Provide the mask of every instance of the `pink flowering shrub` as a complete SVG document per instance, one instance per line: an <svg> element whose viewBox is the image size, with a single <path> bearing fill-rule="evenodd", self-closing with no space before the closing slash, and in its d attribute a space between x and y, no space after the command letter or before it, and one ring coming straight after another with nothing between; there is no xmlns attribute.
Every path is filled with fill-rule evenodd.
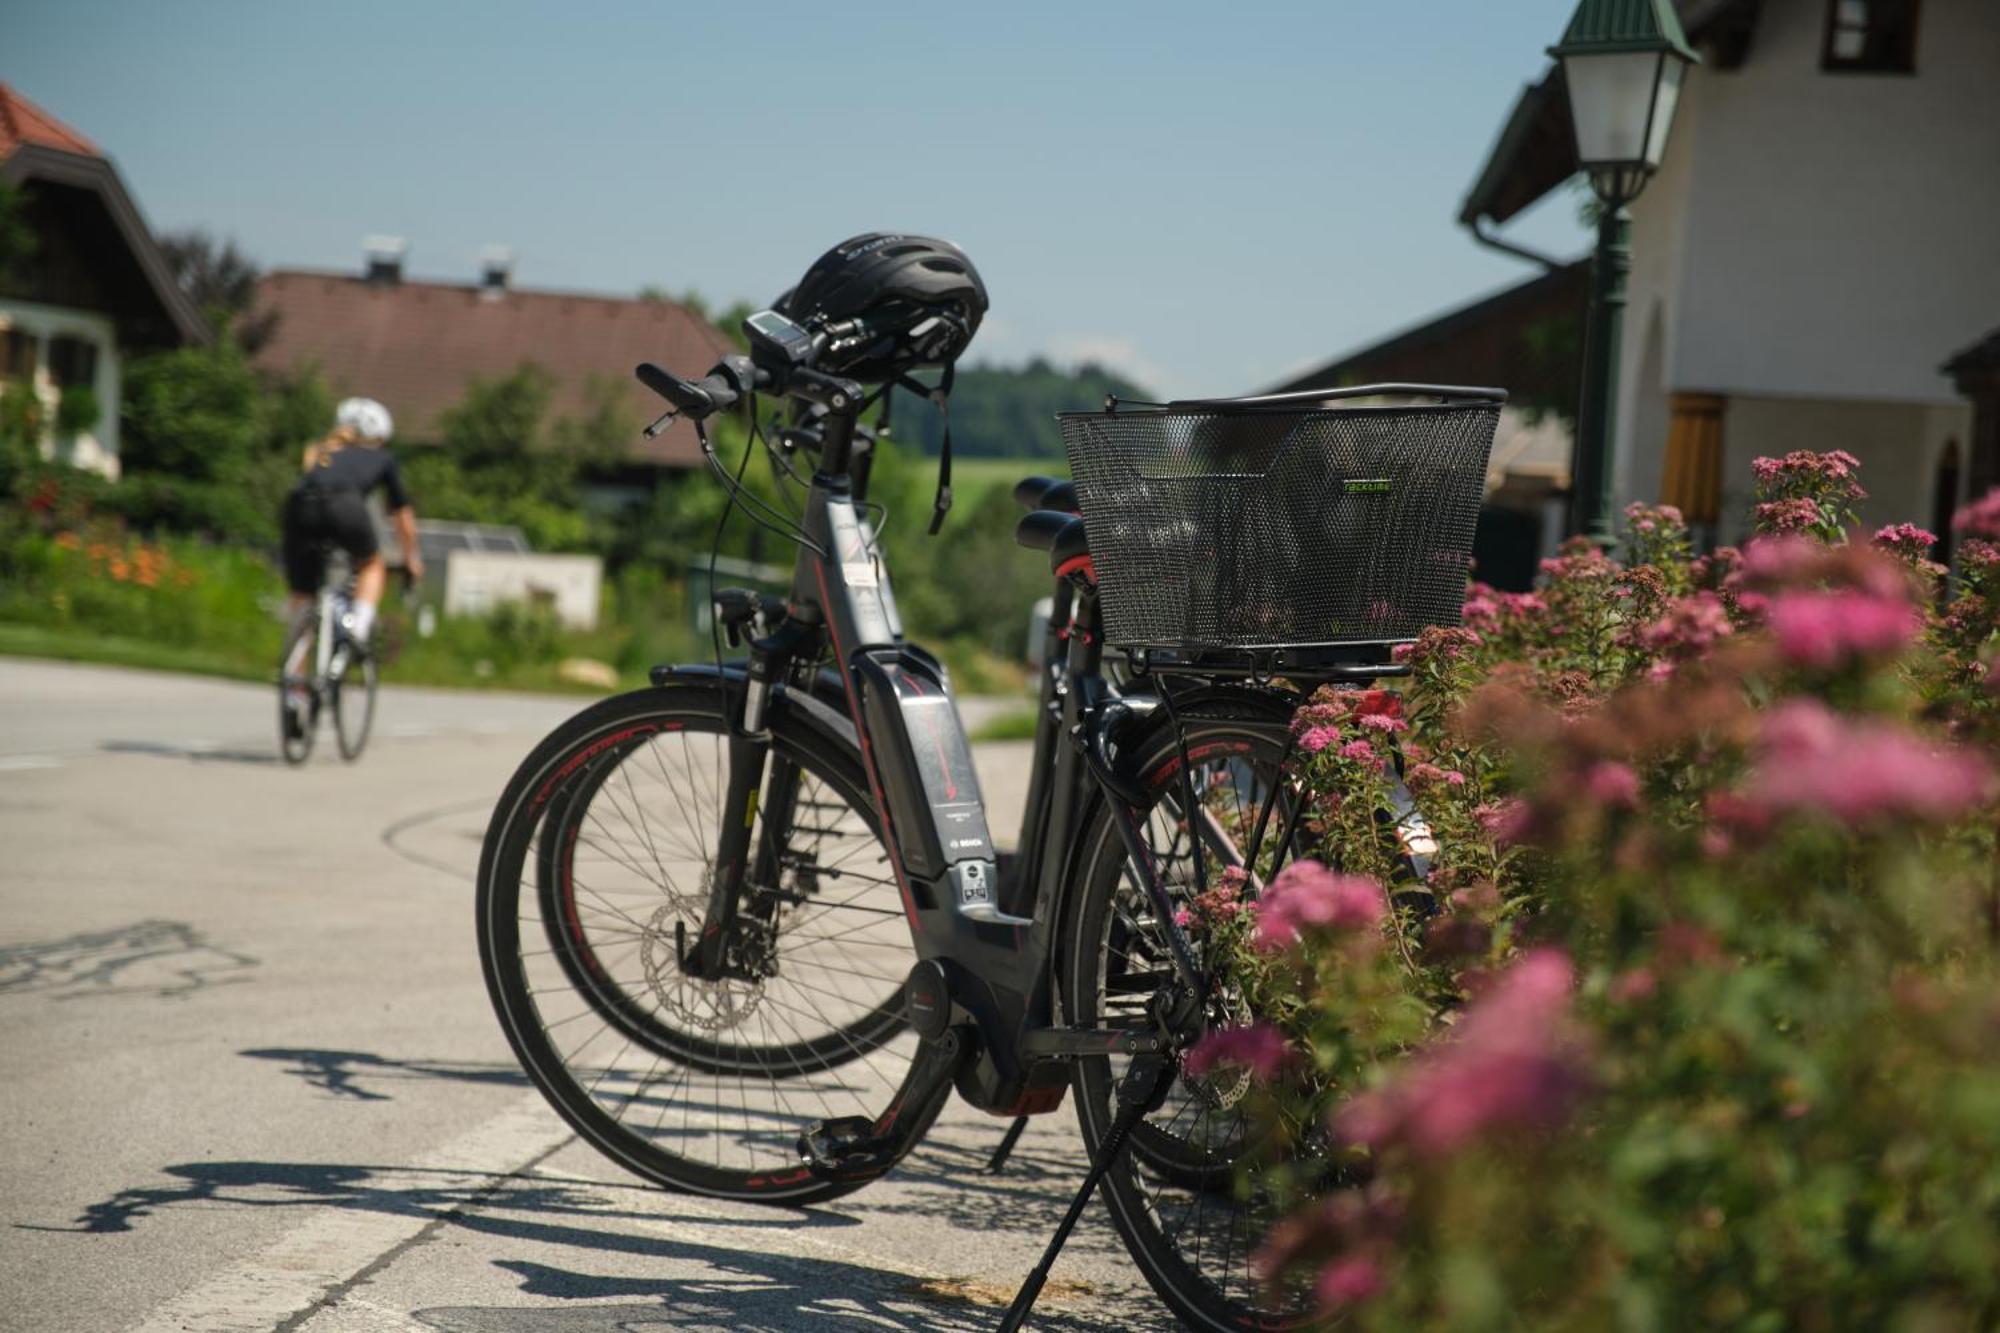
<svg viewBox="0 0 2000 1333"><path fill-rule="evenodd" d="M1396 694L1323 689L1298 714L1298 759L1312 780L1311 832L1325 862L1287 869L1258 896L1245 878L1231 903L1247 1010L1200 1058L1258 1080L1258 1109L1296 1156L1258 1160L1262 1190L1292 1205L1257 1248L1253 1266L1355 1329L1979 1328L2000 1320L2000 796L2000 491L1963 512L1948 599L1927 532L1906 524L1849 536L1860 486L1852 457L1798 453L1758 462L1759 536L1698 558L1671 510L1630 509L1625 560L1573 545L1547 564L1534 603L1474 586L1464 628L1431 630L1400 656L1411 668ZM1427 874L1412 861L1411 810L1429 833Z"/></svg>
<svg viewBox="0 0 2000 1333"><path fill-rule="evenodd" d="M1759 499L1754 513L1761 532L1806 535L1830 542L1839 541L1852 522L1853 504L1867 495L1857 480L1859 463L1853 455L1837 450L1824 453L1794 451L1781 458L1758 458L1752 464Z"/></svg>

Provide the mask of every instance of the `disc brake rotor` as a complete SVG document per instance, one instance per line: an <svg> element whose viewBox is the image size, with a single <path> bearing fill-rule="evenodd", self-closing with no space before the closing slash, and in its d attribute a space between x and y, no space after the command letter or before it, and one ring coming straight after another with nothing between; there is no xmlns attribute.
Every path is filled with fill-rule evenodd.
<svg viewBox="0 0 2000 1333"><path fill-rule="evenodd" d="M640 953L647 982L661 1008L691 1031L716 1032L738 1028L754 1014L763 996L763 981L738 978L698 979L688 976L679 965L677 925L687 919L687 913L671 902L658 908L651 916L642 935Z"/></svg>

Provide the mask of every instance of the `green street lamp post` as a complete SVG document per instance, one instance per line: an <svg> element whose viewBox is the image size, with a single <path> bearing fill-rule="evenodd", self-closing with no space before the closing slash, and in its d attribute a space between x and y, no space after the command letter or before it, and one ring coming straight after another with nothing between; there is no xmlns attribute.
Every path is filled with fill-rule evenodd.
<svg viewBox="0 0 2000 1333"><path fill-rule="evenodd" d="M1586 172L1599 204L1592 301L1585 350L1573 473L1572 530L1585 533L1603 547L1613 542L1612 489L1615 383L1630 253L1630 221L1626 209L1660 164L1686 68L1700 59L1686 40L1672 0L1581 0L1561 41L1548 52L1560 61L1568 94L1579 165Z"/></svg>

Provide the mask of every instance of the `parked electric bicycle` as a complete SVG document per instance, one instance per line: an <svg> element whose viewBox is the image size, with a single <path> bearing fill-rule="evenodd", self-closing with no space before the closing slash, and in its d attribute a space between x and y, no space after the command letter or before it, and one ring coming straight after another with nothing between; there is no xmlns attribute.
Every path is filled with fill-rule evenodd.
<svg viewBox="0 0 2000 1333"><path fill-rule="evenodd" d="M1209 1330L1281 1326L1310 1317L1306 1293L1260 1284L1248 1259L1274 1218L1271 1201L1237 1185L1253 1137L1241 1074L1183 1075L1179 1056L1210 1027L1244 1021L1241 999L1176 915L1226 867L1261 885L1291 858L1334 852L1317 844L1287 725L1304 686L1395 675L1386 646L1455 611L1499 394L1409 387L1111 410L1065 420L1083 518L1060 509L1067 496L1037 484L1020 539L1048 552L1057 586L1026 811L1013 855L996 853L945 670L904 638L867 500L868 448L855 429L874 392L842 349L888 344L949 314L932 307L800 322L796 300L747 321L752 350L692 382L646 365L639 376L696 424L762 394L811 405L817 424L792 438L816 457L796 533L800 553L789 598L719 594L718 624L748 647L744 661L656 668L653 688L602 702L560 727L522 764L495 810L480 864L478 913L482 962L497 1013L530 1076L582 1136L633 1171L672 1188L779 1204L827 1200L885 1174L919 1141L953 1090L996 1117L1048 1113L1074 1088L1093 1168L1004 1326L1017 1327L1093 1188L1104 1183L1114 1222L1150 1283L1186 1322ZM1299 590L1300 561L1377 561L1355 600ZM1133 675L1121 688L1103 670L1107 637L1124 647ZM1311 535L1355 538L1354 552L1298 548ZM1261 510L1240 504L1249 477L1270 482ZM1398 530L1407 549L1385 550L1379 533ZM1456 577L1448 612L1433 593Z"/></svg>

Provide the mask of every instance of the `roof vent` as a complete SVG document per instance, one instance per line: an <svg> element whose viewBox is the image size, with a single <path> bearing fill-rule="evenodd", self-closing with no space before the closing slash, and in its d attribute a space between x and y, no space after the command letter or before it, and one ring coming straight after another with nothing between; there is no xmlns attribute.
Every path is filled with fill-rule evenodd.
<svg viewBox="0 0 2000 1333"><path fill-rule="evenodd" d="M373 234L364 240L365 269L364 276L369 283L379 285L395 285L402 280L404 259L407 252L407 244L403 238Z"/></svg>
<svg viewBox="0 0 2000 1333"><path fill-rule="evenodd" d="M484 298L497 300L508 291L514 258L512 251L505 246L487 246L480 254L481 294Z"/></svg>

